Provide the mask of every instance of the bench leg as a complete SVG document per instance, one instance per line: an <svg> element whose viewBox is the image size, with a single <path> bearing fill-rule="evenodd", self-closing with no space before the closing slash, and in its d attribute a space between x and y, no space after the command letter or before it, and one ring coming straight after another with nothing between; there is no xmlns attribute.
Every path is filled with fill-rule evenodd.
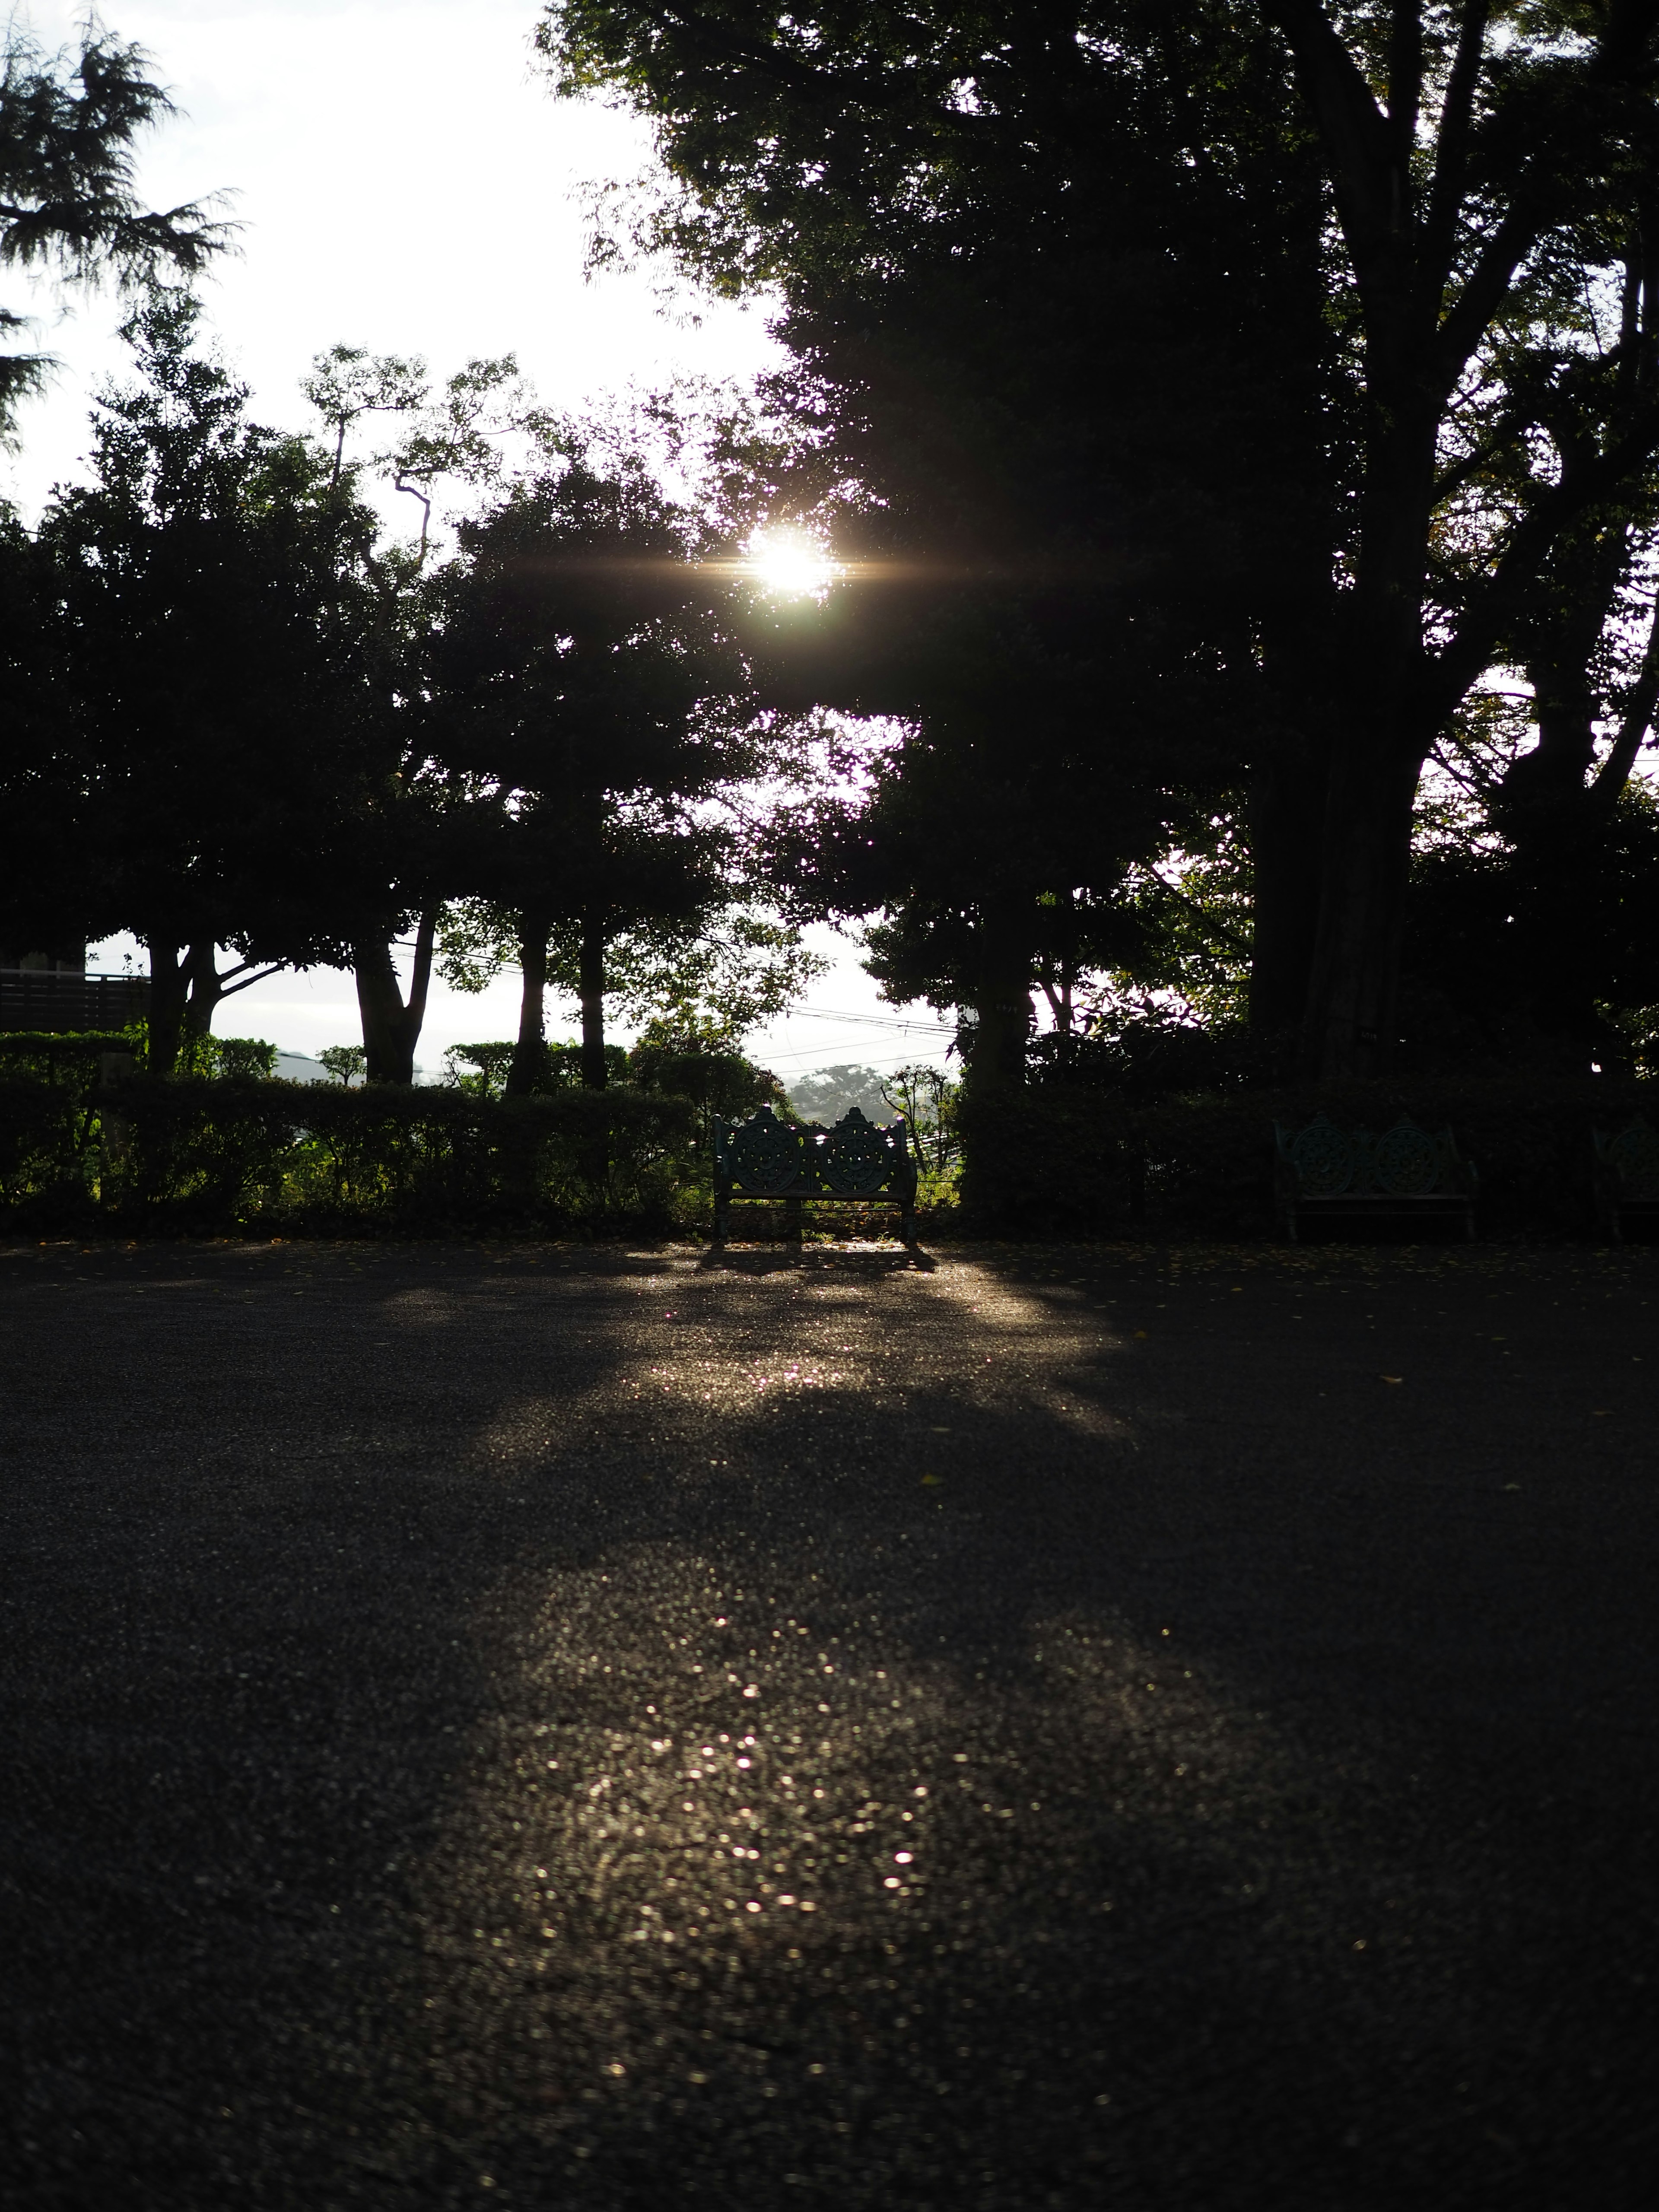
<svg viewBox="0 0 1659 2212"><path fill-rule="evenodd" d="M803 1202L799 1197L786 1200L786 1241L798 1246L803 1243Z"/></svg>
<svg viewBox="0 0 1659 2212"><path fill-rule="evenodd" d="M728 1241L730 1234L730 1202L724 1195L717 1195L714 1206L713 1241L717 1245L723 1245Z"/></svg>
<svg viewBox="0 0 1659 2212"><path fill-rule="evenodd" d="M901 1241L907 1249L915 1249L919 1241L916 1216L914 1206L907 1203L902 1209L901 1222Z"/></svg>

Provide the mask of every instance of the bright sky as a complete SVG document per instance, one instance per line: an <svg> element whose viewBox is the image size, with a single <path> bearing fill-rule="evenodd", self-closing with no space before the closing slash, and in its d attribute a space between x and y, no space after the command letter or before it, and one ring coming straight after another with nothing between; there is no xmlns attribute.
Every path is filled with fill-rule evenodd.
<svg viewBox="0 0 1659 2212"><path fill-rule="evenodd" d="M678 374L746 380L774 356L761 311L684 299L665 313L659 274L583 281L584 185L640 174L651 159L647 137L635 121L599 106L556 102L532 64L535 0L109 0L110 29L145 46L182 112L146 144L139 184L152 204L166 207L223 190L241 229L239 252L204 289L209 315L226 356L252 386L259 418L298 425L307 418L296 386L315 354L337 340L426 358L439 378L469 357L514 353L545 400L570 407L635 384L648 390ZM6 276L4 299L41 316L40 343L63 364L49 396L25 409L20 453L0 460L0 488L32 516L56 481L77 475L91 390L125 367L118 303L108 295L64 301ZM752 1048L787 1080L824 1063L941 1060L945 1037L919 1007L902 1031L843 940L812 932L836 964L813 990L811 1005L858 1022L802 1012L753 1039ZM226 1004L216 1026L304 1052L359 1036L351 979L328 972L272 979ZM505 975L481 999L435 988L418 1057L436 1070L446 1045L514 1033L518 978ZM70 41L82 9L33 0L15 13L46 46ZM96 948L92 964L119 968L124 945Z"/></svg>

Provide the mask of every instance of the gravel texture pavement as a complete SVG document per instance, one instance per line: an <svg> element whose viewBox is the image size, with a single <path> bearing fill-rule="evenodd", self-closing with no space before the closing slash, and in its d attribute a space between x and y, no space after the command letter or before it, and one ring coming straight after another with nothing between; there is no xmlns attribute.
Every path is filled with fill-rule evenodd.
<svg viewBox="0 0 1659 2212"><path fill-rule="evenodd" d="M298 1245L0 1249L4 1626L0 1798L0 2198L9 2212L538 2206L568 2212L1401 2212L1659 2203L1656 2045L1659 1255L1650 1251L956 1248L916 1265L891 1248L731 1252Z"/></svg>

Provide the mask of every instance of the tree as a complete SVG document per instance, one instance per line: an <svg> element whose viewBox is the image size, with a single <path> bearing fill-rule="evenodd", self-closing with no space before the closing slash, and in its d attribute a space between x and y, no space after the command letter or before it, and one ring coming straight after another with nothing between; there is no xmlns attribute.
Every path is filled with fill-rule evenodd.
<svg viewBox="0 0 1659 2212"><path fill-rule="evenodd" d="M152 79L145 53L89 24L76 52L48 56L12 21L6 27L0 70L0 264L52 270L74 283L110 273L123 287L155 283L165 270L189 277L200 272L227 242L226 228L197 202L161 212L146 210L133 191L134 148L144 131L175 112L165 90ZM40 387L52 364L46 355L19 350L0 353L0 441L10 434L18 401ZM28 318L0 307L0 339L15 340L27 328Z"/></svg>
<svg viewBox="0 0 1659 2212"><path fill-rule="evenodd" d="M678 1041L676 1050L736 1051L748 1031L787 1009L828 963L802 946L795 931L733 902L743 886L723 874L708 881L709 908L687 916L647 918L606 939L603 1001L628 1021ZM447 909L439 935L439 969L451 987L473 992L522 959L521 909L489 898L458 900ZM521 1035L535 1037L548 991L580 1005L582 990L583 924L579 918L552 924L547 939L544 971L524 980Z"/></svg>
<svg viewBox="0 0 1659 2212"><path fill-rule="evenodd" d="M712 914L731 902L731 836L708 811L725 787L757 772L770 731L755 713L743 658L721 611L730 587L699 563L693 518L666 498L637 454L604 455L573 428L545 466L459 532L460 552L440 579L431 703L435 750L484 795L467 829L475 904L450 939L453 962L499 957L509 936L524 981L520 1049L508 1088L529 1090L541 1077L549 963L562 957L581 1009L585 1082L601 1088L607 1078L603 1024L607 948L653 930L696 939Z"/></svg>
<svg viewBox="0 0 1659 2212"><path fill-rule="evenodd" d="M1489 0L1328 8L1318 0L1260 0L1286 43L1323 150L1347 261L1333 304L1355 334L1353 379L1364 422L1363 471L1351 590L1340 605L1339 632L1351 665L1363 673L1332 759L1323 830L1320 929L1305 1024L1309 1066L1322 1073L1369 1073L1391 1046L1416 787L1429 750L1492 660L1514 611L1563 540L1644 473L1659 439L1659 407L1650 396L1573 450L1553 441L1549 408L1506 403L1465 419L1469 388L1530 285L1547 277L1553 263L1592 289L1618 268L1616 213L1651 235L1659 5L1645 0L1497 8ZM1505 458L1534 462L1513 472L1509 526L1490 538L1484 574L1449 607L1435 601L1431 555L1437 521L1450 490ZM1627 367L1651 360L1655 337L1644 277L1632 326L1620 342Z"/></svg>
<svg viewBox="0 0 1659 2212"><path fill-rule="evenodd" d="M795 445L754 470L757 505L772 516L816 510L849 571L811 637L778 641L795 694L906 726L875 771L872 805L805 826L809 911L890 909L884 952L891 989L975 1009L975 1083L1018 1078L1036 986L1092 940L1108 951L1131 930L1116 913L1135 871L1255 779L1260 829L1264 1018L1281 1022L1304 972L1312 908L1297 805L1327 741L1332 669L1320 649L1342 542L1352 441L1326 288L1323 191L1280 54L1253 13L1224 4L847 8L748 5L669 14L625 0L574 0L549 10L543 42L566 88L617 90L650 116L681 193L647 216L641 232L722 289L775 284L784 302L776 327L797 364L770 389Z"/></svg>
<svg viewBox="0 0 1659 2212"><path fill-rule="evenodd" d="M544 442L551 422L520 378L514 357L469 360L434 393L423 359L372 355L364 348L338 343L316 357L301 388L326 425L333 448L332 484L355 483L364 472L380 472L419 503L422 518L417 547L383 551L371 565L398 678L382 699L388 762L363 811L362 862L378 872L381 896L363 910L349 950L363 1027L368 1080L409 1085L425 1012L440 924L447 900L465 886L462 854L477 827L468 812L476 781L431 757L428 719L415 709L426 693L426 655L439 610L428 562L435 489L440 483L477 493L497 484L507 464L507 442ZM365 416L395 417L398 433L379 453L346 457L351 433ZM406 995L394 956L410 930L412 957Z"/></svg>
<svg viewBox="0 0 1659 2212"><path fill-rule="evenodd" d="M219 1000L277 967L339 958L358 890L357 779L372 770L379 605L367 567L375 525L313 446L247 421L246 389L197 346L199 307L186 293L155 291L125 326L141 375L101 395L94 419L91 483L58 489L37 533L40 558L49 563L59 686L82 773L72 842L88 932L127 927L148 943L151 969L150 1066L170 1073L184 1031L205 1036ZM240 956L228 971L217 966L221 945Z"/></svg>
<svg viewBox="0 0 1659 2212"><path fill-rule="evenodd" d="M1018 331L1046 370L1055 332L1082 330L1089 377L1045 379L1000 449L1044 495L1025 501L1015 558L1075 559L1067 517L1094 501L1119 570L1137 567L1142 589L1101 596L1099 620L1143 665L1186 669L1207 653L1231 679L1206 712L1232 719L1237 742L1231 802L1249 835L1255 903L1251 1017L1269 1030L1299 1018L1310 1070L1363 1073L1389 1050L1416 785L1426 754L1494 659L1559 543L1628 496L1659 436L1653 401L1579 349L1540 385L1512 343L1540 303L1614 283L1632 239L1650 239L1656 7L1648 0L1561 0L1523 6L1378 0L976 7L653 9L629 0L569 0L548 10L543 43L567 86L617 89L652 117L682 196L647 215L643 232L728 289L775 282L818 444L865 400L933 471L1015 385L987 334L1026 283ZM905 288L949 254L931 375L919 374ZM1554 437L1564 384L1608 401L1571 453ZM1617 356L1628 371L1652 354L1645 272ZM1041 307L1067 264L1095 279L1070 322ZM862 464L848 471L894 511L891 483ZM1478 564L1441 558L1447 535L1479 541ZM1148 618L1184 605L1197 619L1161 637ZM1167 588L1175 548L1193 565L1186 593ZM1042 471L1045 437L1066 469L1056 494ZM902 380L889 303L913 355ZM982 464L961 511L980 519Z"/></svg>
<svg viewBox="0 0 1659 2212"><path fill-rule="evenodd" d="M803 1120L828 1125L838 1120L854 1105L870 1120L879 1121L888 1103L883 1087L886 1079L874 1067L854 1062L829 1065L794 1081L788 1091L791 1107Z"/></svg>
<svg viewBox="0 0 1659 2212"><path fill-rule="evenodd" d="M317 1055L319 1063L332 1079L345 1087L350 1087L354 1081L362 1082L366 1071L367 1055L362 1046L331 1046L322 1048Z"/></svg>
<svg viewBox="0 0 1659 2212"><path fill-rule="evenodd" d="M944 1176L954 1163L959 1149L955 1110L958 1089L945 1071L922 1064L901 1067L882 1080L882 1095L885 1103L905 1121L908 1140L917 1168L922 1174Z"/></svg>
<svg viewBox="0 0 1659 2212"><path fill-rule="evenodd" d="M492 1042L455 1045L446 1049L445 1058L450 1067L451 1079L460 1087L473 1090L482 1097L491 1098L500 1096L514 1057L515 1047L508 1042ZM470 1074L462 1073L463 1066L474 1071Z"/></svg>

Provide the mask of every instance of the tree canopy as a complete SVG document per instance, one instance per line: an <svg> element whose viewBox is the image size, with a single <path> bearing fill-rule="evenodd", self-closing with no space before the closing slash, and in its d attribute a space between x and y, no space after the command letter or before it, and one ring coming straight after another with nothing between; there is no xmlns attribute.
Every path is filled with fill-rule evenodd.
<svg viewBox="0 0 1659 2212"><path fill-rule="evenodd" d="M89 24L76 50L47 54L14 22L8 24L0 67L0 266L51 272L73 283L111 274L124 286L153 282L167 272L187 278L199 273L228 241L227 225L201 201L161 211L148 210L135 191L134 154L143 132L174 112L168 94L152 76L145 52ZM0 439L12 435L18 401L38 388L52 365L49 356L15 346L29 325L27 315L0 304Z"/></svg>
<svg viewBox="0 0 1659 2212"><path fill-rule="evenodd" d="M1414 798L1424 763L1486 672L1514 649L1528 605L1573 536L1639 495L1659 428L1644 394L1652 350L1644 272L1606 328L1600 305L1630 274L1630 241L1648 235L1656 11L1651 7L1248 4L832 7L674 9L573 0L547 9L542 45L565 90L604 89L649 117L676 187L634 230L725 288L775 287L795 367L781 392L822 477L890 537L921 515L933 558L1106 575L1081 621L1099 667L1082 676L1099 732L1135 687L1161 701L1200 671L1212 687L1177 719L1212 738L1198 794L1233 809L1250 846L1256 925L1251 1011L1265 1028L1301 1024L1307 1065L1332 1073L1370 1066L1391 1047ZM1181 747L1155 732L1109 798L1097 781L1080 811L1132 817L1154 782L1194 784ZM1082 794L1068 766L1048 779L1068 823ZM983 745L951 770L975 780Z"/></svg>

